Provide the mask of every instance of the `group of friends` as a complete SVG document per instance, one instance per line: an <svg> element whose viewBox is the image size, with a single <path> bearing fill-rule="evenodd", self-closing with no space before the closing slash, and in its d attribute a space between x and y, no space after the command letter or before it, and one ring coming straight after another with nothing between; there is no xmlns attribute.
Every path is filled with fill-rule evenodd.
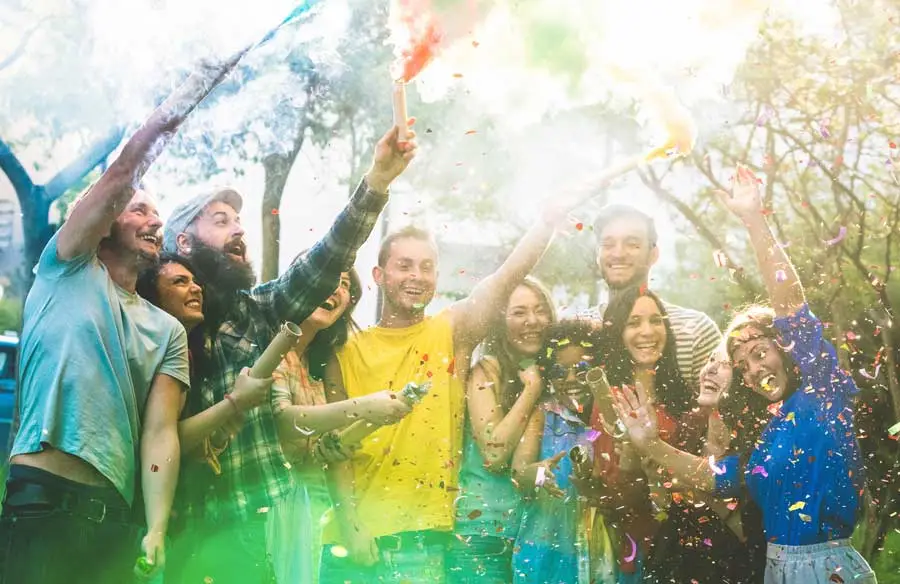
<svg viewBox="0 0 900 584"><path fill-rule="evenodd" d="M529 275L578 197L555 197L498 270L476 284L470 295L431 317L425 311L435 292L440 261L430 233L411 225L384 238L372 273L383 299L378 325L360 331L351 317L362 292L354 261L388 199L389 187L416 155L416 134L401 142L394 127L376 144L372 166L323 239L297 257L280 277L258 285L247 259L239 192L223 188L179 204L163 226L153 198L139 182L159 144L227 73L234 62L197 71L143 123L99 180L84 194L42 253L24 309L15 433L0 526L0 583L124 583L142 576L179 584L339 583L765 583L876 582L873 571L848 541L857 522L864 484L863 462L853 426L855 386L809 307L793 266L767 224L756 178L740 165L722 202L746 226L770 301L735 313L724 334L706 314L667 303L648 287L650 269L660 255L653 219L631 206L607 205L594 221L598 265L610 292L608 303L576 318L559 320L551 294ZM270 378L254 378L249 371L286 320L298 324L303 334ZM363 424L366 437L347 441L346 428ZM406 398L410 384L421 392L416 400Z"/></svg>

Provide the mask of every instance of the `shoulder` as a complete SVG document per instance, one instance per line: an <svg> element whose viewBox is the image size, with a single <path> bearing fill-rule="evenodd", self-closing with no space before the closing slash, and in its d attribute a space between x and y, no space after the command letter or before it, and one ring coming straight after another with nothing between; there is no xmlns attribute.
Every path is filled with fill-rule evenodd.
<svg viewBox="0 0 900 584"><path fill-rule="evenodd" d="M662 301L668 315L672 327L680 329L688 333L693 333L714 331L718 334L719 330L713 319L705 313L701 311L676 305L668 302Z"/></svg>

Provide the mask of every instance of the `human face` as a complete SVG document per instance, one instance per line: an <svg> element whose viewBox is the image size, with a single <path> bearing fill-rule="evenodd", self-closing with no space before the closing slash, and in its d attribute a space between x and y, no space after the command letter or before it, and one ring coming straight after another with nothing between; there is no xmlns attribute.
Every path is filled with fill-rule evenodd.
<svg viewBox="0 0 900 584"><path fill-rule="evenodd" d="M586 382L586 374L592 367L593 356L578 345L569 345L557 351L555 363L545 375L558 393L561 400L573 411L582 412L584 404L588 402L591 396L590 386Z"/></svg>
<svg viewBox="0 0 900 584"><path fill-rule="evenodd" d="M620 289L633 285L647 282L650 268L658 260L658 247L651 246L646 224L638 218L626 216L610 221L599 235L599 244L597 254L597 263L603 277L610 289Z"/></svg>
<svg viewBox="0 0 900 584"><path fill-rule="evenodd" d="M131 252L147 262L154 262L158 259L162 242L160 230L162 225L155 201L146 191L137 190L122 213L115 219L107 245L114 246L119 251Z"/></svg>
<svg viewBox="0 0 900 584"><path fill-rule="evenodd" d="M707 362L700 371L699 378L699 391L697 402L701 407L713 407L717 405L723 393L730 387L733 376L733 369L723 343L711 353Z"/></svg>
<svg viewBox="0 0 900 584"><path fill-rule="evenodd" d="M751 325L737 331L738 338L733 355L735 369L741 372L744 384L770 401L775 402L780 401L787 392L788 378L783 353L773 339L765 336L756 328Z"/></svg>
<svg viewBox="0 0 900 584"><path fill-rule="evenodd" d="M654 300L648 296L641 296L636 300L623 331L623 342L635 364L644 367L654 367L661 357L667 340L667 333L662 313Z"/></svg>
<svg viewBox="0 0 900 584"><path fill-rule="evenodd" d="M198 325L204 320L203 307L203 292L190 270L176 262L170 262L163 265L160 269L156 284L160 307L173 316L189 331Z"/></svg>
<svg viewBox="0 0 900 584"><path fill-rule="evenodd" d="M373 277L383 293L386 306L398 314L407 315L417 315L423 313L425 308L434 296L437 279L437 252L430 242L414 238L398 238L391 243L385 266L376 266Z"/></svg>
<svg viewBox="0 0 900 584"><path fill-rule="evenodd" d="M541 349L544 341L544 333L551 320L551 313L542 296L526 285L520 285L511 294L506 310L505 316L507 339L515 351L525 356L536 356Z"/></svg>
<svg viewBox="0 0 900 584"><path fill-rule="evenodd" d="M245 232L241 225L240 217L233 207L222 201L214 201L206 206L191 226L193 235L202 243L208 247L222 253L233 261L239 263L248 264L246 253ZM189 239L182 239L182 244Z"/></svg>
<svg viewBox="0 0 900 584"><path fill-rule="evenodd" d="M340 282L338 288L323 302L316 309L306 320L303 324L315 331L321 331L333 325L344 313L348 309L351 299L351 280L348 272L342 272Z"/></svg>

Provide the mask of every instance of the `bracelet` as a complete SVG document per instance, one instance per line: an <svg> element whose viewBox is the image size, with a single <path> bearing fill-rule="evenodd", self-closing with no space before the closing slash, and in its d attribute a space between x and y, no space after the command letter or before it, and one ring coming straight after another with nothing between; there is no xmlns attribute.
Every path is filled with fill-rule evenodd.
<svg viewBox="0 0 900 584"><path fill-rule="evenodd" d="M226 393L224 396L225 399L229 401L234 408L236 414L241 415L241 411L236 402L234 398L230 393Z"/></svg>

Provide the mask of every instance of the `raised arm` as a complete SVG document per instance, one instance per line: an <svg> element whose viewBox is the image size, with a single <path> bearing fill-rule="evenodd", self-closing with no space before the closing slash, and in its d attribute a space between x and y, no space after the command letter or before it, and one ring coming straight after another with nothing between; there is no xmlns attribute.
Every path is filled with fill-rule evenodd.
<svg viewBox="0 0 900 584"><path fill-rule="evenodd" d="M398 131L395 126L383 136L376 146L372 167L360 183L347 205L339 215L325 236L306 253L295 258L288 269L278 278L254 288L250 293L260 305L270 307L278 321L286 320L299 323L306 319L339 285L341 273L354 265L358 248L366 241L388 199L388 187L406 168L416 154L415 132L410 132L410 141L399 142L397 138Z"/></svg>
<svg viewBox="0 0 900 584"><path fill-rule="evenodd" d="M477 284L469 296L455 303L450 307L453 323L454 341L457 346L476 346L486 334L492 319L501 310L515 288L533 268L543 254L551 240L554 233L552 219L545 216L541 219L526 233L500 268Z"/></svg>
<svg viewBox="0 0 900 584"><path fill-rule="evenodd" d="M191 112L222 80L233 69L245 52L241 52L226 61L203 66L192 74L161 104L129 139L119 155L99 179L75 205L69 218L63 225L58 236L57 253L60 260L69 260L95 251L103 238L109 235L112 224L131 199L134 189L164 145Z"/></svg>
<svg viewBox="0 0 900 584"><path fill-rule="evenodd" d="M524 443L523 435L542 391L542 381L537 366L533 365L519 374L524 384L524 389L508 413L504 412L498 400L497 391L504 386L505 381L499 378L499 364L493 358L486 358L474 368L467 385L467 400L470 420L474 437L488 468L495 472L505 470L514 454Z"/></svg>
<svg viewBox="0 0 900 584"><path fill-rule="evenodd" d="M766 219L759 190L759 181L749 169L739 164L736 169L733 186L731 193L718 192L720 198L725 206L729 209L742 221L748 232L770 299L771 304L777 316L788 316L796 313L806 302L805 294L795 270L782 246L778 244Z"/></svg>

